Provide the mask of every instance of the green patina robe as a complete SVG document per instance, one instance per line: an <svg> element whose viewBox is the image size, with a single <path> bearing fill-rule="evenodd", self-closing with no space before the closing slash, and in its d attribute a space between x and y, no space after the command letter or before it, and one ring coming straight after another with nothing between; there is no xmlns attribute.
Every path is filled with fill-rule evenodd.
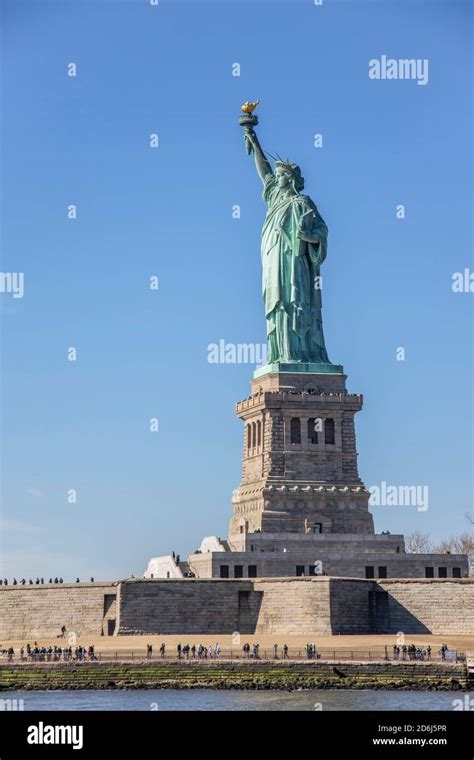
<svg viewBox="0 0 474 760"><path fill-rule="evenodd" d="M320 265L326 257L327 245L327 226L310 198L300 194L286 196L285 191L279 188L275 176L269 173L265 179L263 197L268 206L268 210L262 232L261 250L263 273L263 294L267 324L268 353L267 363L280 362L328 362L322 326L321 291L319 284ZM318 244L308 243L300 239L297 234L300 226L310 238L318 238Z"/></svg>

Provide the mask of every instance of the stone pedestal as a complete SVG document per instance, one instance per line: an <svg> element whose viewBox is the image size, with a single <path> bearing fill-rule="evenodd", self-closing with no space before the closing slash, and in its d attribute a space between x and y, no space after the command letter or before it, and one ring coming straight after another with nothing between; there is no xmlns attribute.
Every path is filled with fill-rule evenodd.
<svg viewBox="0 0 474 760"><path fill-rule="evenodd" d="M299 372L272 371L262 374L257 371L251 384L251 396L237 404L236 412L244 423L244 437L242 479L233 496L233 516L230 523L229 542L243 533L259 531L267 533L327 533L374 534L373 519L368 510L368 493L358 474L354 416L362 407L362 395L348 393L345 386L346 377L338 365L326 365L335 368L334 372Z"/></svg>

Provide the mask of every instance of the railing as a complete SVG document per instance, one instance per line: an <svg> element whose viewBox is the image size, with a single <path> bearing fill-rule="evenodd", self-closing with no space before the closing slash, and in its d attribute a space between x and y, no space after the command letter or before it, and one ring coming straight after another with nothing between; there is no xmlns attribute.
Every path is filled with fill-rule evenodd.
<svg viewBox="0 0 474 760"><path fill-rule="evenodd" d="M331 392L309 393L306 391L268 391L253 394L246 399L237 402L236 407L237 411L249 409L262 403L262 401L278 401L281 399L295 401L295 400L324 402L337 403L343 402L354 403L358 403L363 402L363 394L352 394L340 392Z"/></svg>
<svg viewBox="0 0 474 760"><path fill-rule="evenodd" d="M405 657L401 652L397 658L390 649L353 650L349 649L317 649L315 653L307 653L304 648L291 648L285 655L279 646L276 656L273 649L260 649L256 655L253 651L245 653L240 649L221 649L218 656L213 649L212 655L205 652L200 655L196 652L182 653L178 656L176 651L168 650L162 655L154 650L150 655L142 651L118 650L111 652L97 652L92 656L85 654L68 656L53 653L25 654L21 656L17 651L13 654L0 654L0 666L11 664L65 663L116 662L179 662L184 665L195 662L228 661L263 661L267 660L275 662L296 661L312 661L329 662L333 661L370 662L392 661L397 662L446 662L439 650L423 655L411 656L407 653ZM465 653L457 651L456 662L466 661Z"/></svg>

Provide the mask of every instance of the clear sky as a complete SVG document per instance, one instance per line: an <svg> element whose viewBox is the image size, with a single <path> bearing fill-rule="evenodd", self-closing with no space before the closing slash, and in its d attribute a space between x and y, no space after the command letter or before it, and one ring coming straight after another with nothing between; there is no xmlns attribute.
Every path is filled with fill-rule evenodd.
<svg viewBox="0 0 474 760"><path fill-rule="evenodd" d="M253 366L209 364L207 346L212 342L260 343L266 340L258 241L265 210L252 158L245 155L238 118L243 100L260 98L258 133L264 149L300 163L309 193L329 226L329 253L323 268L323 313L329 357L346 368L349 391L364 393L364 410L356 417L360 472L366 484L428 485L430 507L425 513L413 507L374 507L376 531L430 531L435 539L466 530L465 513L472 508L472 293L452 293L452 273L472 267L472 150L471 3L447 0L324 1L321 7L308 0L233 2L114 0L3 0L3 121L2 272L24 272L24 298L1 293L3 333L3 400L2 575L114 578L143 573L149 557L174 550L185 556L208 534L225 536L231 512L231 492L240 482L241 425L233 405L247 395ZM369 60L382 57L429 59L429 81L368 79ZM77 205L77 219L68 219L68 205ZM150 432L150 418L159 418L159 432ZM151 133L158 133L159 148L149 147ZM152 275L159 276L158 292L148 286ZM323 134L323 148L314 147L314 134ZM69 63L77 64L77 77L67 76ZM77 349L77 361L68 361L68 347ZM76 489L77 503L68 503L68 490ZM395 216L398 204L405 205L405 219ZM232 218L232 206L241 206L241 219ZM405 348L405 361L396 361L398 347Z"/></svg>

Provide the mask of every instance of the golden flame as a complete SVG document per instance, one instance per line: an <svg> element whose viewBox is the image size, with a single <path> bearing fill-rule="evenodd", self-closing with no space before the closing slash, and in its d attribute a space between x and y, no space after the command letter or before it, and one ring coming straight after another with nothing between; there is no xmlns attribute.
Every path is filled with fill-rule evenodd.
<svg viewBox="0 0 474 760"><path fill-rule="evenodd" d="M241 110L245 113L250 114L252 114L255 109L260 102L258 99L252 103L248 101L247 101L241 106Z"/></svg>

